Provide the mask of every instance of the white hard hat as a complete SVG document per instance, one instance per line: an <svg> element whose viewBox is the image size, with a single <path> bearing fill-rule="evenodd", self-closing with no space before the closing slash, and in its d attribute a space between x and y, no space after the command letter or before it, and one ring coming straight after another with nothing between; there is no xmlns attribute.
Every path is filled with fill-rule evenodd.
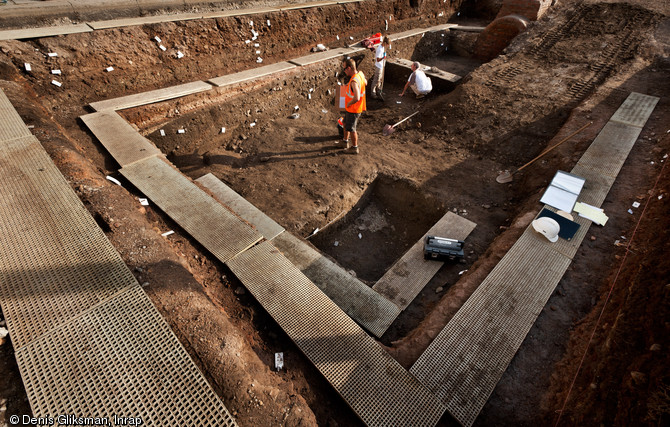
<svg viewBox="0 0 670 427"><path fill-rule="evenodd" d="M533 228L539 233L545 236L552 243L558 241L558 235L560 228L558 222L551 218L546 217L542 217L533 221L532 224Z"/></svg>

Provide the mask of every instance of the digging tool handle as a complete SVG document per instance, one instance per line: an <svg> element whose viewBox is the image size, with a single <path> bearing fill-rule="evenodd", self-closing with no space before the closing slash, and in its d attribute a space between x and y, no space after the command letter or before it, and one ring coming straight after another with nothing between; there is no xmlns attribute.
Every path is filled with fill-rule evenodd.
<svg viewBox="0 0 670 427"><path fill-rule="evenodd" d="M419 111L415 112L409 116L403 119L396 123L392 126L394 128L403 122L414 116L420 112L417 112Z"/></svg>
<svg viewBox="0 0 670 427"><path fill-rule="evenodd" d="M590 122L585 125L562 140L548 149L543 152L539 155L530 161L514 171L512 174L516 173L520 171L534 162L538 159L551 151L574 136L582 131L592 124L594 122Z"/></svg>

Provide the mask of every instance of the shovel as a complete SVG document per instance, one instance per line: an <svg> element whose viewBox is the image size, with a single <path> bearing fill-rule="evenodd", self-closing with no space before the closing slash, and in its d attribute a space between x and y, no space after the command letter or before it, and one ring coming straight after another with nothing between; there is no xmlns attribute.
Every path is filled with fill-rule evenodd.
<svg viewBox="0 0 670 427"><path fill-rule="evenodd" d="M533 159L519 168L512 171L508 170L504 171L497 176L496 181L499 183L510 183L513 179L513 175L520 171L534 162L557 147L571 138L585 129L594 122L590 122L585 125L562 140L556 144L549 148Z"/></svg>
<svg viewBox="0 0 670 427"><path fill-rule="evenodd" d="M401 120L393 125L386 124L383 129L383 132L382 132L384 136L387 136L391 134L395 131L395 127L399 125L401 123L405 121L419 113L419 111L415 112L409 116Z"/></svg>

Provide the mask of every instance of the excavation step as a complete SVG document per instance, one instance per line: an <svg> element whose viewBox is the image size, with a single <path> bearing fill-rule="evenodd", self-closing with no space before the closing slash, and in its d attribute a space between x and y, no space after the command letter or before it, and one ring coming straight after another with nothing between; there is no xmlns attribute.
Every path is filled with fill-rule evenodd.
<svg viewBox="0 0 670 427"><path fill-rule="evenodd" d="M375 336L381 337L401 312L397 306L351 275L306 242L288 232L284 232L271 241L284 255L288 259L338 306L354 320Z"/></svg>
<svg viewBox="0 0 670 427"><path fill-rule="evenodd" d="M187 232L222 262L226 262L261 240L263 236L257 231L208 194L161 157L151 157L123 167L120 171L123 175Z"/></svg>
<svg viewBox="0 0 670 427"><path fill-rule="evenodd" d="M147 158L162 155L159 149L149 140L141 135L123 118L113 111L104 111L85 115L80 117L90 130L107 150L122 167Z"/></svg>
<svg viewBox="0 0 670 427"><path fill-rule="evenodd" d="M423 249L425 237L429 235L452 238L458 240L465 240L476 226L473 222L451 212L448 212L384 274L372 288L391 301L402 310L406 309L414 299L442 266L444 262L424 259Z"/></svg>
<svg viewBox="0 0 670 427"><path fill-rule="evenodd" d="M590 222L579 217L575 220L581 225L576 235L568 242L561 239L553 244L528 228L454 316L412 367L410 371L446 404L449 412L464 426L471 427L544 306L567 269L590 226ZM609 121L570 173L586 177L586 184L577 200L597 207L601 205L612 184L613 179L601 178L606 174L615 178L659 98L632 93L612 117L618 121ZM635 124L624 124L620 121L628 121Z"/></svg>
<svg viewBox="0 0 670 427"><path fill-rule="evenodd" d="M265 241L239 255L226 264L231 270L328 381L367 426L434 426L439 420L444 411L444 406L423 386L320 290L269 242Z"/></svg>
<svg viewBox="0 0 670 427"><path fill-rule="evenodd" d="M212 85L202 81L197 81L188 83L126 96L95 102L89 104L94 110L99 111L110 110L114 111L169 100L212 89Z"/></svg>
<svg viewBox="0 0 670 427"><path fill-rule="evenodd" d="M258 231L265 239L270 240L274 238L283 232L284 228L277 223L232 189L211 173L209 173L195 180L206 188L222 203L243 219L255 227Z"/></svg>
<svg viewBox="0 0 670 427"><path fill-rule="evenodd" d="M209 79L208 82L215 86L220 87L240 83L262 77L275 74L298 67L296 65L284 61L247 70L232 74Z"/></svg>

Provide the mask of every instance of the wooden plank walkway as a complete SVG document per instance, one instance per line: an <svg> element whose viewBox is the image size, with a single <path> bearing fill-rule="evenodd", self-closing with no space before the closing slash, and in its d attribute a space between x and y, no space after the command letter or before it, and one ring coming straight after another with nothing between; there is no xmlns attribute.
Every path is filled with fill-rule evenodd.
<svg viewBox="0 0 670 427"><path fill-rule="evenodd" d="M197 19L201 19L204 15L197 13L180 13L182 14L161 15L147 16L128 18L123 18L89 22L88 25L95 30L100 30L121 27L135 26L142 25L171 22L192 20Z"/></svg>
<svg viewBox="0 0 670 427"><path fill-rule="evenodd" d="M286 4L277 6L277 9L281 11L288 10L292 10L311 7L320 7L336 5L340 2L336 1L318 1L316 2L302 3Z"/></svg>
<svg viewBox="0 0 670 427"><path fill-rule="evenodd" d="M429 235L465 240L474 228L476 224L449 211L383 275L372 288L395 304L402 310L406 309L414 299L441 267L445 263L431 260L425 260L423 254L424 238Z"/></svg>
<svg viewBox="0 0 670 427"><path fill-rule="evenodd" d="M162 210L222 262L226 262L264 238L261 234L208 194L161 157L150 157L123 167L120 172Z"/></svg>
<svg viewBox="0 0 670 427"><path fill-rule="evenodd" d="M4 30L0 31L0 41L5 40L20 40L55 36L88 32L92 32L93 30L88 24L75 24L73 25L66 25L54 27L42 27L21 29L9 30Z"/></svg>
<svg viewBox="0 0 670 427"><path fill-rule="evenodd" d="M195 180L210 191L222 203L243 219L255 227L258 231L265 239L270 240L283 233L285 229L233 190L211 173L209 173Z"/></svg>
<svg viewBox="0 0 670 427"><path fill-rule="evenodd" d="M299 66L304 66L312 64L319 62L337 58L342 57L353 54L354 50L349 47L344 48L339 48L333 49L326 51L321 52L313 53L309 55L289 60L288 62L292 63Z"/></svg>
<svg viewBox="0 0 670 427"><path fill-rule="evenodd" d="M433 426L439 421L445 407L338 307L270 243L266 241L248 250L227 262L229 268L330 383L366 425L383 427L394 426Z"/></svg>
<svg viewBox="0 0 670 427"><path fill-rule="evenodd" d="M88 104L96 111L111 110L119 110L169 100L212 89L212 85L202 81L197 81L188 83L150 91L104 100Z"/></svg>
<svg viewBox="0 0 670 427"><path fill-rule="evenodd" d="M331 300L354 320L371 333L380 338L401 312L397 306L354 277L307 243L287 231L272 240L273 244L308 278L326 294Z"/></svg>
<svg viewBox="0 0 670 427"><path fill-rule="evenodd" d="M7 98L0 89L3 119L0 123L0 290L0 301L13 344L18 365L34 417L43 418L69 414L78 417L107 417L112 424L114 415L136 417L148 424L235 426L235 421L139 285L126 265L55 165L38 140L33 135L17 137L6 128L15 130L17 113L9 111Z"/></svg>
<svg viewBox="0 0 670 427"><path fill-rule="evenodd" d="M275 74L292 69L297 68L297 66L295 65L285 61L277 63L242 71L237 73L217 77L208 80L208 82L215 86L220 87L240 83L273 74Z"/></svg>
<svg viewBox="0 0 670 427"><path fill-rule="evenodd" d="M569 243L561 239L553 244L528 228L410 369L413 374L445 403L449 412L464 426L472 425L566 270L588 230L590 222L577 217L582 227ZM588 159L586 166L580 161L571 172L575 174L588 173L595 177L605 172L617 174L659 98L632 93L615 114L614 127L605 127L581 159ZM614 181L608 179L592 180L588 181L578 199L599 207ZM620 123L633 117L635 125ZM598 160L589 153L598 153Z"/></svg>
<svg viewBox="0 0 670 427"><path fill-rule="evenodd" d="M85 115L80 117L85 124L107 150L122 167L147 158L162 155L161 151L149 140L141 135L123 118L114 111L104 111Z"/></svg>

